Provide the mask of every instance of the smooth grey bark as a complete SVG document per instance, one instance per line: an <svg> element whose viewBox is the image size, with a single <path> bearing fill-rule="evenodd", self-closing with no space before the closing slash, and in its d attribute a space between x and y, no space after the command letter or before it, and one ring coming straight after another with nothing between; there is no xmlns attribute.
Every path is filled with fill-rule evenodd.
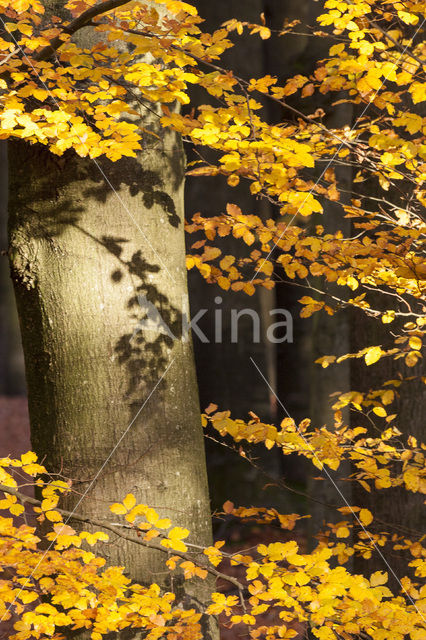
<svg viewBox="0 0 426 640"><path fill-rule="evenodd" d="M10 255L25 356L33 447L50 470L74 479L74 488L85 495L81 502L77 493L66 501L85 515L108 516L108 503L132 492L140 502L153 506L177 524L187 526L192 532L192 540L204 545L210 542L210 516L197 392L191 342L180 338L183 308L187 301L182 214L182 152L179 144L168 135L159 148L147 149L139 159L100 164L119 197L107 186L94 163L69 155L65 158L54 158L47 150L15 143L10 144ZM143 582L159 581L158 571L164 570L163 559L122 541L106 546L109 562L127 566L133 579ZM137 325L143 318L138 295L156 307L177 339ZM126 207L142 231L143 236L128 215Z"/></svg>
<svg viewBox="0 0 426 640"><path fill-rule="evenodd" d="M71 151L58 158L39 145L29 146L19 142L9 143L10 187L9 251L25 356L32 445L49 470L73 478L75 492L65 500L65 508L76 508L83 515L110 518L109 504L132 491L138 502L150 505L177 524L191 530L190 541L204 546L211 543L210 511L192 343L183 330L188 307L183 218L184 155L180 140L174 133L161 130L156 115L144 116L142 125L156 131L158 138L149 135L138 158L117 161L80 159ZM170 588L164 563L166 556L120 540L112 540L101 549L110 564L125 565L131 578L144 584L155 582ZM209 582L195 585L173 581L178 600L195 607L207 599ZM168 330L145 321L147 316L159 313ZM215 636L214 625L210 625L205 637ZM86 29L83 41L88 45L90 31ZM55 2L44 3L53 11Z"/></svg>

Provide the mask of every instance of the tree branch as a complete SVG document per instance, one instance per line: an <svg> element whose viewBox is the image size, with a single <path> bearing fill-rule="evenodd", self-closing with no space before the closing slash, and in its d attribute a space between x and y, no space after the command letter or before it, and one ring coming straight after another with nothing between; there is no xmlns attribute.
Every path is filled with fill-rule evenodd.
<svg viewBox="0 0 426 640"><path fill-rule="evenodd" d="M136 538L119 531L116 526L100 520L79 515L79 514L55 507L55 511L66 517L107 530L127 541L138 544L145 547L168 554L168 549L157 543L152 541L146 541L141 538ZM193 557L188 553L172 550L173 554L185 560L190 561L217 578L222 578L235 586L241 592L246 587L235 578L227 575L219 571L205 562L195 561ZM41 501L26 495L12 488L0 483L0 491L16 497L22 502L41 507Z"/></svg>
<svg viewBox="0 0 426 640"><path fill-rule="evenodd" d="M14 55L20 51L19 47L17 47L7 55L0 61L0 66L1 66L7 63Z"/></svg>
<svg viewBox="0 0 426 640"><path fill-rule="evenodd" d="M82 28L88 25L94 17L98 16L122 5L128 4L129 0L107 0L88 9L75 19L67 26L63 28L63 32L69 35L72 35ZM48 59L64 42L61 38L61 36L57 36L45 47L38 53L34 55L34 60L41 61Z"/></svg>
<svg viewBox="0 0 426 640"><path fill-rule="evenodd" d="M395 45L402 54L407 56L418 62L421 66L426 64L426 60L423 60L415 54L407 49L407 47L403 48L399 42L395 39L386 31L378 24L372 19L365 16L372 26L382 33L382 34Z"/></svg>

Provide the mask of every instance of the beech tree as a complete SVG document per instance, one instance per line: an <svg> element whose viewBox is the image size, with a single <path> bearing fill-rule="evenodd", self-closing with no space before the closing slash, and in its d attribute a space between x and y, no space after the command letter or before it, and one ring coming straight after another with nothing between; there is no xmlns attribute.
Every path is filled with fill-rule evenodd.
<svg viewBox="0 0 426 640"><path fill-rule="evenodd" d="M330 50L311 76L296 75L281 85L272 75L244 79L223 67L220 57L244 31L266 40L302 28L293 21L274 33L260 14L258 24L232 18L212 34L204 33L195 6L177 1L142 2L71 0L63 7L34 0L1 1L3 18L0 132L11 141L11 261L25 350L34 451L1 460L2 507L18 518L29 509L43 524L43 530L2 517L1 563L3 570L1 616L18 615L12 640L68 636L86 629L94 640L112 632L195 640L212 632L211 621L220 613L225 624L252 638L291 638L308 630L320 640L362 637L422 640L425 630L424 547L422 533L376 515L357 490L357 505L348 501L331 474L345 464L352 465L349 480L367 493L402 491L417 498L426 492L424 448L412 432L411 417L393 410L412 386L424 384L419 368L424 330L424 219L425 120L418 107L425 101L424 7L417 3L327 1L310 38L332 38ZM276 217L266 220L230 201L215 217L197 213L185 228L196 237L185 265L222 290L244 291L250 297L258 287L273 288L279 273L307 293L300 298L302 319L321 312L336 318L343 308L378 323L380 341L363 344L352 353L324 354L316 362L324 369L352 359L380 372L365 389L337 390L331 401L330 424L317 424L315 415L297 424L289 415L277 427L252 414L248 422L211 403L200 419L243 456L246 441L307 459L336 489L335 519L319 527L318 541L311 553L303 553L295 540L262 544L244 553L225 553L222 540L210 545L205 477L190 343L187 338L181 189L184 171L179 136L196 148L200 159L188 168L189 175L223 176L230 188L244 182L251 193L275 206ZM335 92L338 102L353 104L353 120L333 127L324 125L322 108L311 113L293 105L291 96L309 98ZM281 514L275 509L236 505L226 501L222 516L273 524L290 531L299 525L300 514ZM171 331L151 334L139 310L157 306ZM206 91L206 103L183 115L175 104L189 104L188 87L193 83ZM229 235L242 241L239 255L223 255L214 240ZM352 557L381 561L380 569L351 572ZM207 576L228 582L235 592L210 591ZM218 566L222 560L245 569L242 580ZM268 100L280 106L281 116L276 122L265 117ZM30 482L38 488L38 498L25 497L19 486ZM350 186L337 170L350 166L356 174ZM405 558L395 571L392 556ZM333 205L333 228L327 223ZM336 229L336 206L342 222ZM135 223L144 243L136 240Z"/></svg>
<svg viewBox="0 0 426 640"><path fill-rule="evenodd" d="M11 270L19 312L26 368L32 445L49 470L75 479L76 493L69 494L65 502L70 510L78 505L79 512L87 516L106 517L109 496L130 487L139 501L157 505L177 524L190 528L196 542L204 544L211 542L210 511L192 346L189 339L173 339L141 324L146 304L158 307L171 330L179 337L188 307L183 219L184 154L178 134L161 128L157 111L138 113L136 100L132 119L138 124L121 123L124 137L137 128L150 130L143 151L119 159L114 150L116 140L110 140L113 162L105 158L86 159L71 151L59 157L42 145L29 146L15 139L9 142L10 191L9 224ZM131 566L131 577L143 583L162 582L163 559L122 542L110 546L106 555L110 564ZM101 46L95 31L76 31L75 46ZM43 20L62 11L62 2L44 2Z"/></svg>

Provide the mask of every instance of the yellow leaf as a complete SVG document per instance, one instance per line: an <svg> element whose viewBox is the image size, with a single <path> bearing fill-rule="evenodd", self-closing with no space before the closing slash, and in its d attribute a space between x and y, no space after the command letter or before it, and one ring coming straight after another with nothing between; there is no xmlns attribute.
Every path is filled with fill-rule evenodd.
<svg viewBox="0 0 426 640"><path fill-rule="evenodd" d="M395 395L394 391L392 390L388 390L384 392L381 397L383 404L387 405L393 402Z"/></svg>
<svg viewBox="0 0 426 640"><path fill-rule="evenodd" d="M413 367L416 365L421 354L417 351L410 351L405 357L405 362L408 367Z"/></svg>
<svg viewBox="0 0 426 640"><path fill-rule="evenodd" d="M200 263L196 265L199 270L201 274L204 278L208 278L211 272L211 268L210 265L202 263Z"/></svg>
<svg viewBox="0 0 426 640"><path fill-rule="evenodd" d="M359 513L359 519L361 523L365 526L368 526L373 520L373 516L369 510L364 508Z"/></svg>
<svg viewBox="0 0 426 640"><path fill-rule="evenodd" d="M248 230L246 230L242 236L245 243L250 246L251 245L253 244L255 240L255 235L254 237L253 233Z"/></svg>
<svg viewBox="0 0 426 640"><path fill-rule="evenodd" d="M228 270L232 266L235 261L235 257L231 255L226 255L220 262L220 268L223 270Z"/></svg>
<svg viewBox="0 0 426 640"><path fill-rule="evenodd" d="M25 591L21 591L18 596L21 601L23 604L27 604L39 598L39 594L35 592Z"/></svg>
<svg viewBox="0 0 426 640"><path fill-rule="evenodd" d="M183 539L189 536L189 530L185 528L178 527L174 527L169 531L168 535L169 539L174 540Z"/></svg>
<svg viewBox="0 0 426 640"><path fill-rule="evenodd" d="M229 279L223 276L219 276L217 280L218 285L222 288L222 289L227 290L230 288L230 284L231 284Z"/></svg>
<svg viewBox="0 0 426 640"><path fill-rule="evenodd" d="M208 261L216 259L220 254L221 256L221 250L216 247L207 246L204 251L202 258L203 261Z"/></svg>
<svg viewBox="0 0 426 640"><path fill-rule="evenodd" d="M426 86L424 82L413 82L410 87L409 90L412 96L413 102L415 104L422 102L426 100Z"/></svg>
<svg viewBox="0 0 426 640"><path fill-rule="evenodd" d="M385 584L388 580L388 572L383 572L377 571L371 575L370 579L370 583L372 587L380 586L381 585Z"/></svg>
<svg viewBox="0 0 426 640"><path fill-rule="evenodd" d="M73 528L68 525L64 524L59 524L61 525L55 525L54 528L55 532L59 535L61 535L72 536L76 534L76 532Z"/></svg>
<svg viewBox="0 0 426 640"><path fill-rule="evenodd" d="M132 509L135 505L136 503L136 499L133 494L129 493L130 494L127 494L123 501L123 504L126 508L128 510Z"/></svg>
<svg viewBox="0 0 426 640"><path fill-rule="evenodd" d="M350 530L345 526L341 526L343 527L339 527L336 532L336 536L340 538L344 538L349 537L350 533Z"/></svg>
<svg viewBox="0 0 426 640"><path fill-rule="evenodd" d="M287 556L286 559L290 564L297 566L302 566L307 564L307 560L302 556L296 553Z"/></svg>
<svg viewBox="0 0 426 640"><path fill-rule="evenodd" d="M386 411L383 407L379 406L377 406L373 408L373 412L380 417L385 417L387 416L387 412Z"/></svg>
<svg viewBox="0 0 426 640"><path fill-rule="evenodd" d="M207 548L203 550L203 552L208 558L211 564L212 564L216 566L221 562L222 558L222 554L216 546L212 547L207 547Z"/></svg>
<svg viewBox="0 0 426 640"><path fill-rule="evenodd" d="M234 508L234 503L228 500L223 504L223 509L225 513L229 514L233 512Z"/></svg>
<svg viewBox="0 0 426 640"><path fill-rule="evenodd" d="M237 174L233 174L228 177L227 182L229 186L234 187L238 185L240 181L240 179L238 175Z"/></svg>
<svg viewBox="0 0 426 640"><path fill-rule="evenodd" d="M166 564L170 570L174 570L176 567L176 561L181 559L180 558L179 556L171 556L166 562Z"/></svg>
<svg viewBox="0 0 426 640"><path fill-rule="evenodd" d="M127 512L127 510L125 506L119 503L115 503L110 506L110 511L115 514L118 515L126 514Z"/></svg>
<svg viewBox="0 0 426 640"><path fill-rule="evenodd" d="M9 507L10 514L18 516L21 515L24 511L25 510L23 505L19 504L14 504Z"/></svg>
<svg viewBox="0 0 426 640"><path fill-rule="evenodd" d="M28 452L22 455L21 458L21 463L24 465L33 463L37 461L37 456L34 452L30 451L28 451Z"/></svg>
<svg viewBox="0 0 426 640"><path fill-rule="evenodd" d="M367 365L368 366L372 365L380 359L384 352L382 350L380 346L376 346L368 349L364 356L365 361Z"/></svg>
<svg viewBox="0 0 426 640"><path fill-rule="evenodd" d="M314 635L321 640L336 640L336 636L332 630L327 626L321 626L323 627L313 628L312 630Z"/></svg>
<svg viewBox="0 0 426 640"><path fill-rule="evenodd" d="M58 503L58 497L54 495L44 499L43 500L41 504L41 508L43 511L47 511L52 509L56 507Z"/></svg>
<svg viewBox="0 0 426 640"><path fill-rule="evenodd" d="M161 541L161 545L167 548L173 549L173 550L177 551L186 552L187 548L185 544L180 540L176 539L171 540L167 539L165 539Z"/></svg>
<svg viewBox="0 0 426 640"><path fill-rule="evenodd" d="M388 310L383 314L381 319L382 321L382 323L392 323L395 318L395 311L391 310Z"/></svg>
<svg viewBox="0 0 426 640"><path fill-rule="evenodd" d="M47 511L45 515L47 519L53 522L60 522L62 521L62 517L60 513L54 510L50 510L52 511Z"/></svg>
<svg viewBox="0 0 426 640"><path fill-rule="evenodd" d="M353 290L355 290L358 288L359 284L357 280L353 276L349 276L347 279L346 283L348 287L349 287Z"/></svg>
<svg viewBox="0 0 426 640"><path fill-rule="evenodd" d="M149 542L152 539L159 536L160 535L158 531L154 529L149 530L144 536L144 540Z"/></svg>
<svg viewBox="0 0 426 640"><path fill-rule="evenodd" d="M422 340L417 336L411 336L409 340L409 346L414 350L420 350L422 347Z"/></svg>
<svg viewBox="0 0 426 640"><path fill-rule="evenodd" d="M267 260L264 260L261 265L259 269L259 272L261 272L268 276L271 276L273 272L273 263Z"/></svg>
<svg viewBox="0 0 426 640"><path fill-rule="evenodd" d="M171 522L168 518L165 518L157 520L155 524L156 528L163 529L167 529L171 526Z"/></svg>
<svg viewBox="0 0 426 640"><path fill-rule="evenodd" d="M81 539L85 539L88 544L92 546L98 541L103 541L107 542L109 540L109 536L105 533L104 532L100 532L90 533L84 531L80 533L80 537Z"/></svg>

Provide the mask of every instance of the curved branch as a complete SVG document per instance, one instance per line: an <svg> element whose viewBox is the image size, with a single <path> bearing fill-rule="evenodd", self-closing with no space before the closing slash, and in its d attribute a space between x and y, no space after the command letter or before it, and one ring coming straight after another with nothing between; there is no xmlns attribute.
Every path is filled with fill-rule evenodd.
<svg viewBox="0 0 426 640"><path fill-rule="evenodd" d="M107 530L127 541L168 554L168 550L158 543L151 541L146 541L141 538L136 538L122 532L115 526L104 521L93 518L82 516L77 513L55 507L55 511L66 517ZM241 592L246 587L235 578L227 575L219 571L205 562L195 561L193 557L187 553L173 550L173 554L185 560L189 560L217 578L222 578L235 586ZM26 495L17 490L0 483L0 491L16 497L22 502L41 507L41 501Z"/></svg>
<svg viewBox="0 0 426 640"><path fill-rule="evenodd" d="M105 0L105 1L88 9L75 19L67 26L63 28L63 33L70 35L72 35L82 28L89 25L92 19L117 7L127 4L130 0ZM45 47L38 53L34 55L34 60L41 61L48 59L64 42L61 38L61 36L57 36Z"/></svg>

